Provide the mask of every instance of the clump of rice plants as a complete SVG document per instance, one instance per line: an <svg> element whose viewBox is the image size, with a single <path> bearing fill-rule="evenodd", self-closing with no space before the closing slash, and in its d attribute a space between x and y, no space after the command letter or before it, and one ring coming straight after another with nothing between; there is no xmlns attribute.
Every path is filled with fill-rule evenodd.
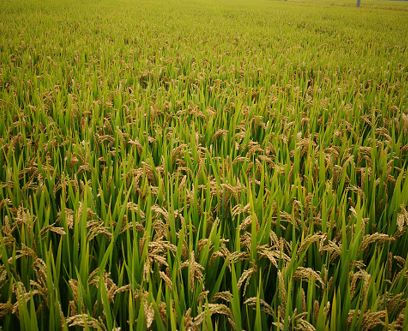
<svg viewBox="0 0 408 331"><path fill-rule="evenodd" d="M73 1L3 0L0 6L0 325L5 330L343 330L403 330L408 328L408 39L408 4L371 0L356 9L354 1L333 2L196 0L136 1L127 0Z"/></svg>

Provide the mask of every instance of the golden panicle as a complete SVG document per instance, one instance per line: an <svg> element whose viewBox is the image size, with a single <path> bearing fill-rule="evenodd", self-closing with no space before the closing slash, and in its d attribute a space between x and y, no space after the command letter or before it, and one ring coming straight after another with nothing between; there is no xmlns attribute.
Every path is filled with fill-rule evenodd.
<svg viewBox="0 0 408 331"><path fill-rule="evenodd" d="M131 288L129 284L125 285L124 285L116 288L114 294L115 295L120 293L129 292Z"/></svg>
<svg viewBox="0 0 408 331"><path fill-rule="evenodd" d="M274 163L272 158L268 156L264 155L260 155L259 154L258 159L261 161L265 162L269 167L270 168L272 169L274 167Z"/></svg>
<svg viewBox="0 0 408 331"><path fill-rule="evenodd" d="M237 262L246 260L248 258L248 254L247 252L237 251L233 251L235 252L230 252L227 256L228 259L230 263L235 263Z"/></svg>
<svg viewBox="0 0 408 331"><path fill-rule="evenodd" d="M389 235L381 233L375 232L377 233L366 235L364 236L360 247L362 251L363 251L368 248L369 245L373 243L394 241L396 239L394 238L389 236Z"/></svg>
<svg viewBox="0 0 408 331"><path fill-rule="evenodd" d="M235 217L243 213L248 213L250 210L250 204L243 206L241 204L237 204L239 205L236 205L232 208L231 213L232 216Z"/></svg>
<svg viewBox="0 0 408 331"><path fill-rule="evenodd" d="M379 326L384 326L388 315L386 310L377 311L373 312L369 310L364 313L363 312L362 321L362 329L366 331L371 330L376 327ZM348 324L351 324L353 320L357 317L360 317L362 313L361 312L360 310L350 310L348 314L348 318L347 320Z"/></svg>
<svg viewBox="0 0 408 331"><path fill-rule="evenodd" d="M153 272L151 264L150 259L147 259L144 264L143 267L143 279L147 281L151 280L150 279L150 274Z"/></svg>
<svg viewBox="0 0 408 331"><path fill-rule="evenodd" d="M240 231L243 231L244 230L251 225L252 221L252 216L250 215L248 216L240 223L239 227Z"/></svg>
<svg viewBox="0 0 408 331"><path fill-rule="evenodd" d="M73 229L74 223L74 213L72 209L67 208L66 207L64 211L64 215L66 222L66 223L69 229ZM61 218L62 216L61 212L59 212L57 221L60 223L61 222Z"/></svg>
<svg viewBox="0 0 408 331"><path fill-rule="evenodd" d="M8 259L8 263L10 264L14 261L18 259L26 256L35 259L37 258L37 255L35 251L31 248L23 244L21 249L20 249L16 251L16 254L13 258L13 256Z"/></svg>
<svg viewBox="0 0 408 331"><path fill-rule="evenodd" d="M341 243L338 245L336 242L329 240L327 244L324 244L324 241L322 240L319 245L319 251L320 253L324 252L328 252L329 253L330 261L332 261L336 258L340 256L341 256Z"/></svg>
<svg viewBox="0 0 408 331"><path fill-rule="evenodd" d="M246 248L249 249L250 249L252 241L252 236L250 232L247 231L240 235L241 246Z"/></svg>
<svg viewBox="0 0 408 331"><path fill-rule="evenodd" d="M195 285L197 281L200 282L203 280L203 275L204 267L202 266L197 262L196 263L194 251L193 250L190 254L190 259L186 261L181 264L181 269L188 267L189 272L190 288L191 291L194 291Z"/></svg>
<svg viewBox="0 0 408 331"><path fill-rule="evenodd" d="M277 246L279 247L281 242L277 235L276 234L272 229L270 232L270 240L272 245Z"/></svg>
<svg viewBox="0 0 408 331"><path fill-rule="evenodd" d="M364 262L362 261L364 260L353 260L351 264L352 267L355 268L360 269L364 269L366 266Z"/></svg>
<svg viewBox="0 0 408 331"><path fill-rule="evenodd" d="M280 305L284 311L286 309L287 295L286 286L282 271L280 270L278 270L278 281L279 295L281 303L281 305ZM285 313L283 310L283 315L285 315Z"/></svg>
<svg viewBox="0 0 408 331"><path fill-rule="evenodd" d="M391 137L387 128L383 127L379 128L378 127L375 131L376 134L381 137L384 137L387 142L390 143L391 143L393 139Z"/></svg>
<svg viewBox="0 0 408 331"><path fill-rule="evenodd" d="M317 281L323 286L324 284L322 279L318 272L317 272L311 268L299 267L298 267L293 275L294 278L302 280L305 279Z"/></svg>
<svg viewBox="0 0 408 331"><path fill-rule="evenodd" d="M325 240L327 236L324 234L318 233L307 236L305 239L302 240L297 252L298 255L302 254L304 252L308 249L310 245L316 242Z"/></svg>
<svg viewBox="0 0 408 331"><path fill-rule="evenodd" d="M402 207L401 205L401 211L397 216L397 222L398 232L402 234L403 233L405 232L408 227L408 212L403 205Z"/></svg>
<svg viewBox="0 0 408 331"><path fill-rule="evenodd" d="M240 193L244 191L245 189L245 187L241 185L233 185L226 183L222 183L221 186L222 189L224 189L224 191L227 191L235 197L238 197Z"/></svg>
<svg viewBox="0 0 408 331"><path fill-rule="evenodd" d="M403 267L404 266L406 262L405 258L404 258L400 256L397 255L393 256L393 259L396 260L397 264L399 264L399 265L402 269Z"/></svg>
<svg viewBox="0 0 408 331"><path fill-rule="evenodd" d="M252 267L247 269L243 272L238 281L237 286L239 290L244 284L243 294L245 297L246 289L253 274L256 273L256 267L254 266Z"/></svg>
<svg viewBox="0 0 408 331"><path fill-rule="evenodd" d="M69 282L68 282L71 289L74 300L76 303L78 300L78 281L74 279L70 279Z"/></svg>
<svg viewBox="0 0 408 331"><path fill-rule="evenodd" d="M323 309L323 311L325 315L329 314L331 310L329 309L331 309L331 305L330 301L328 301Z"/></svg>
<svg viewBox="0 0 408 331"><path fill-rule="evenodd" d="M284 221L290 223L295 226L297 226L297 222L294 217L294 216L284 211L281 211L280 213L280 217L281 221Z"/></svg>
<svg viewBox="0 0 408 331"><path fill-rule="evenodd" d="M201 252L208 244L210 248L211 246L212 248L212 242L207 238L203 238L198 241L198 246L197 244L198 248L199 252Z"/></svg>
<svg viewBox="0 0 408 331"><path fill-rule="evenodd" d="M233 165L237 163L241 163L250 162L250 159L248 157L238 156L233 160L232 165L233 163Z"/></svg>
<svg viewBox="0 0 408 331"><path fill-rule="evenodd" d="M163 321L167 320L167 306L165 302L160 302L159 307L159 311L160 317Z"/></svg>
<svg viewBox="0 0 408 331"><path fill-rule="evenodd" d="M13 306L13 314L15 314L18 312L18 308L20 303L27 303L33 296L33 295L37 293L37 291L27 291L23 283L21 282L17 282L13 284L13 290L12 290L16 297L16 302Z"/></svg>
<svg viewBox="0 0 408 331"><path fill-rule="evenodd" d="M157 205L153 205L151 208L151 209L154 213L159 214L163 216L165 220L168 220L169 214L167 210L164 210L166 209Z"/></svg>
<svg viewBox="0 0 408 331"><path fill-rule="evenodd" d="M141 142L140 144L139 140L135 139L130 139L128 140L128 144L129 144L136 147L137 150L139 154L142 153L143 148Z"/></svg>
<svg viewBox="0 0 408 331"><path fill-rule="evenodd" d="M6 284L7 276L7 271L4 265L0 265L0 289Z"/></svg>
<svg viewBox="0 0 408 331"><path fill-rule="evenodd" d="M12 304L9 302L5 303L0 303L0 318L1 318L10 314L13 312L13 304Z"/></svg>
<svg viewBox="0 0 408 331"><path fill-rule="evenodd" d="M124 224L121 230L121 233L124 233L130 230L130 229L134 229L138 232L144 233L145 232L145 228L144 227L141 223L137 222L126 222L128 223Z"/></svg>
<svg viewBox="0 0 408 331"><path fill-rule="evenodd" d="M313 307L313 316L316 321L318 318L320 307L319 301L318 300L314 300Z"/></svg>
<svg viewBox="0 0 408 331"><path fill-rule="evenodd" d="M351 279L351 285L350 289L351 297L353 297L355 293L358 279L361 279L363 283L362 290L362 294L364 298L367 294L368 290L371 280L371 275L367 273L368 272L364 270L360 270L357 272L352 274Z"/></svg>
<svg viewBox="0 0 408 331"><path fill-rule="evenodd" d="M13 238L13 231L15 230L16 226L17 225L11 226L10 222L11 223L9 218L8 215L5 215L1 229L1 232L3 237L5 236Z"/></svg>
<svg viewBox="0 0 408 331"><path fill-rule="evenodd" d="M161 265L168 267L168 263L167 262L166 257L162 256L163 255L153 254L149 254L149 258L150 258L152 262L155 262Z"/></svg>
<svg viewBox="0 0 408 331"><path fill-rule="evenodd" d="M183 321L184 329L188 331L196 330L196 326L192 317L191 316L191 308L188 308L184 314L183 319ZM201 322L202 324L202 321Z"/></svg>
<svg viewBox="0 0 408 331"><path fill-rule="evenodd" d="M406 133L408 132L408 114L403 112L401 115L402 126L405 134Z"/></svg>
<svg viewBox="0 0 408 331"><path fill-rule="evenodd" d="M201 304L205 301L206 303L208 300L208 296L209 292L208 290L204 290L198 295L197 300L197 301L200 305Z"/></svg>
<svg viewBox="0 0 408 331"><path fill-rule="evenodd" d="M156 241L161 240L165 237L169 227L169 222L166 222L166 224L163 220L159 219L155 219L156 220L153 220L154 237L153 240Z"/></svg>
<svg viewBox="0 0 408 331"><path fill-rule="evenodd" d="M127 209L130 211L135 213L139 215L140 218L145 218L145 214L136 203L132 202L128 202L127 205Z"/></svg>
<svg viewBox="0 0 408 331"><path fill-rule="evenodd" d="M396 320L395 321L394 326L395 324L395 329L400 330L402 330L404 326L405 318L405 314L401 312L398 316Z"/></svg>
<svg viewBox="0 0 408 331"><path fill-rule="evenodd" d="M150 329L154 320L154 315L155 315L152 303L148 303L146 298L143 301L143 306L145 318L146 325L147 329Z"/></svg>
<svg viewBox="0 0 408 331"><path fill-rule="evenodd" d="M280 322L273 322L272 325L273 325L277 328L275 329L281 331L285 330L284 323Z"/></svg>
<svg viewBox="0 0 408 331"><path fill-rule="evenodd" d="M301 292L302 306L302 311L305 312L307 311L306 300L306 296L305 292L303 288L301 288Z"/></svg>
<svg viewBox="0 0 408 331"><path fill-rule="evenodd" d="M18 225L22 225L23 224L27 226L27 227L31 229L35 220L35 219L30 213L28 210L21 206L17 209L17 214L15 218L15 220Z"/></svg>
<svg viewBox="0 0 408 331"><path fill-rule="evenodd" d="M251 159L252 155L259 152L260 153L264 153L264 151L263 149L258 142L252 141L250 141L248 145L248 151L246 155L247 158Z"/></svg>
<svg viewBox="0 0 408 331"><path fill-rule="evenodd" d="M36 258L33 264L33 268L36 276L37 281L30 280L30 284L34 286L39 293L44 296L46 300L48 296L47 277L47 267L45 263L42 259L38 258Z"/></svg>
<svg viewBox="0 0 408 331"><path fill-rule="evenodd" d="M55 224L54 222L53 224L43 227L40 232L40 235L43 236L49 232L53 232L62 236L62 235L66 235L66 233L63 227L60 227L54 226Z"/></svg>
<svg viewBox="0 0 408 331"><path fill-rule="evenodd" d="M212 138L213 141L220 137L222 137L228 134L229 131L225 129L218 129L214 134Z"/></svg>
<svg viewBox="0 0 408 331"><path fill-rule="evenodd" d="M111 239L113 235L111 231L106 227L102 221L99 221L93 220L87 222L88 233L87 238L89 242L99 235L103 235L109 239Z"/></svg>
<svg viewBox="0 0 408 331"><path fill-rule="evenodd" d="M282 260L286 262L290 261L290 257L287 255L281 250L277 250L276 248L268 246L268 245L257 246L257 251L259 255L259 256L267 258L277 269L278 265L277 260Z"/></svg>
<svg viewBox="0 0 408 331"><path fill-rule="evenodd" d="M216 314L224 315L232 319L232 315L230 310L229 307L223 304L208 304L204 307L208 308L202 312L195 317L194 320L194 325L196 326L200 326L204 320L207 313L211 316L211 315Z"/></svg>
<svg viewBox="0 0 408 331"><path fill-rule="evenodd" d="M0 201L0 209L4 207L5 206L12 207L13 205L12 200L8 198L6 198L1 200ZM0 188L4 188L4 187L8 185L6 185L2 183L0 183Z"/></svg>
<svg viewBox="0 0 408 331"><path fill-rule="evenodd" d="M188 145L186 144L180 144L180 145L174 148L173 149L171 152L171 157L173 160L183 156L185 152L185 151L188 147Z"/></svg>
<svg viewBox="0 0 408 331"><path fill-rule="evenodd" d="M168 289L171 291L172 289L173 284L171 280L167 274L162 271L159 271L160 278L164 281Z"/></svg>
<svg viewBox="0 0 408 331"><path fill-rule="evenodd" d="M299 318L296 322L296 330L310 331L314 331L316 330L314 326L309 322L302 318Z"/></svg>
<svg viewBox="0 0 408 331"><path fill-rule="evenodd" d="M70 300L68 306L68 316L72 316L77 315L76 301L72 300ZM65 322L66 324L66 319Z"/></svg>
<svg viewBox="0 0 408 331"><path fill-rule="evenodd" d="M230 303L233 297L230 291L225 291L221 292L218 292L213 295L212 299L213 301L222 300L228 303Z"/></svg>
<svg viewBox="0 0 408 331"><path fill-rule="evenodd" d="M85 328L92 328L94 329L103 331L107 331L107 330L104 324L100 321L87 314L78 314L80 315L75 315L70 317L66 319L66 322L69 328L70 327L77 326Z"/></svg>
<svg viewBox="0 0 408 331"><path fill-rule="evenodd" d="M259 302L262 310L268 315L273 316L275 316L274 312L271 306L264 300L259 298ZM250 307L256 307L257 299L258 301L257 297L253 297L246 299L244 302L244 304L248 305Z"/></svg>

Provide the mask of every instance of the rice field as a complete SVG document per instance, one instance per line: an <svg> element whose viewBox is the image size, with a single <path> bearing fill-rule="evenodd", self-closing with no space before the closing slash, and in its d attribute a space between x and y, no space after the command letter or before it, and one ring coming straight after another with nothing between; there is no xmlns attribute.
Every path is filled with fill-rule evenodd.
<svg viewBox="0 0 408 331"><path fill-rule="evenodd" d="M354 1L180 0L1 0L0 5L0 330L408 330L408 2L363 0L358 10Z"/></svg>

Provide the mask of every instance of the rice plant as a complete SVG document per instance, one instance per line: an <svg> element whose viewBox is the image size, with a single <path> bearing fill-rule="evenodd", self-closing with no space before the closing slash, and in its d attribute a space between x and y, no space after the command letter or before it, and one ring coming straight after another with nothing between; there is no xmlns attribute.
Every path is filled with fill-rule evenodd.
<svg viewBox="0 0 408 331"><path fill-rule="evenodd" d="M354 1L180 0L3 0L0 7L0 330L382 330L408 330L408 54L408 3L374 0L362 1L358 10Z"/></svg>

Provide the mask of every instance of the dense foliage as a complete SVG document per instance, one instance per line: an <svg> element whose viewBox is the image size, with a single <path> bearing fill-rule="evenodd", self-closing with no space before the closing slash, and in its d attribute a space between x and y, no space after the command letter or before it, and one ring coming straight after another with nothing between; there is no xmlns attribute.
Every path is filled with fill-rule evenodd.
<svg viewBox="0 0 408 331"><path fill-rule="evenodd" d="M0 323L4 330L55 330L76 327L104 330L196 330L263 330L272 329L333 330L408 329L408 264L408 3L366 1L356 10L354 1L342 2L171 0L57 0L2 0L0 6Z"/></svg>

